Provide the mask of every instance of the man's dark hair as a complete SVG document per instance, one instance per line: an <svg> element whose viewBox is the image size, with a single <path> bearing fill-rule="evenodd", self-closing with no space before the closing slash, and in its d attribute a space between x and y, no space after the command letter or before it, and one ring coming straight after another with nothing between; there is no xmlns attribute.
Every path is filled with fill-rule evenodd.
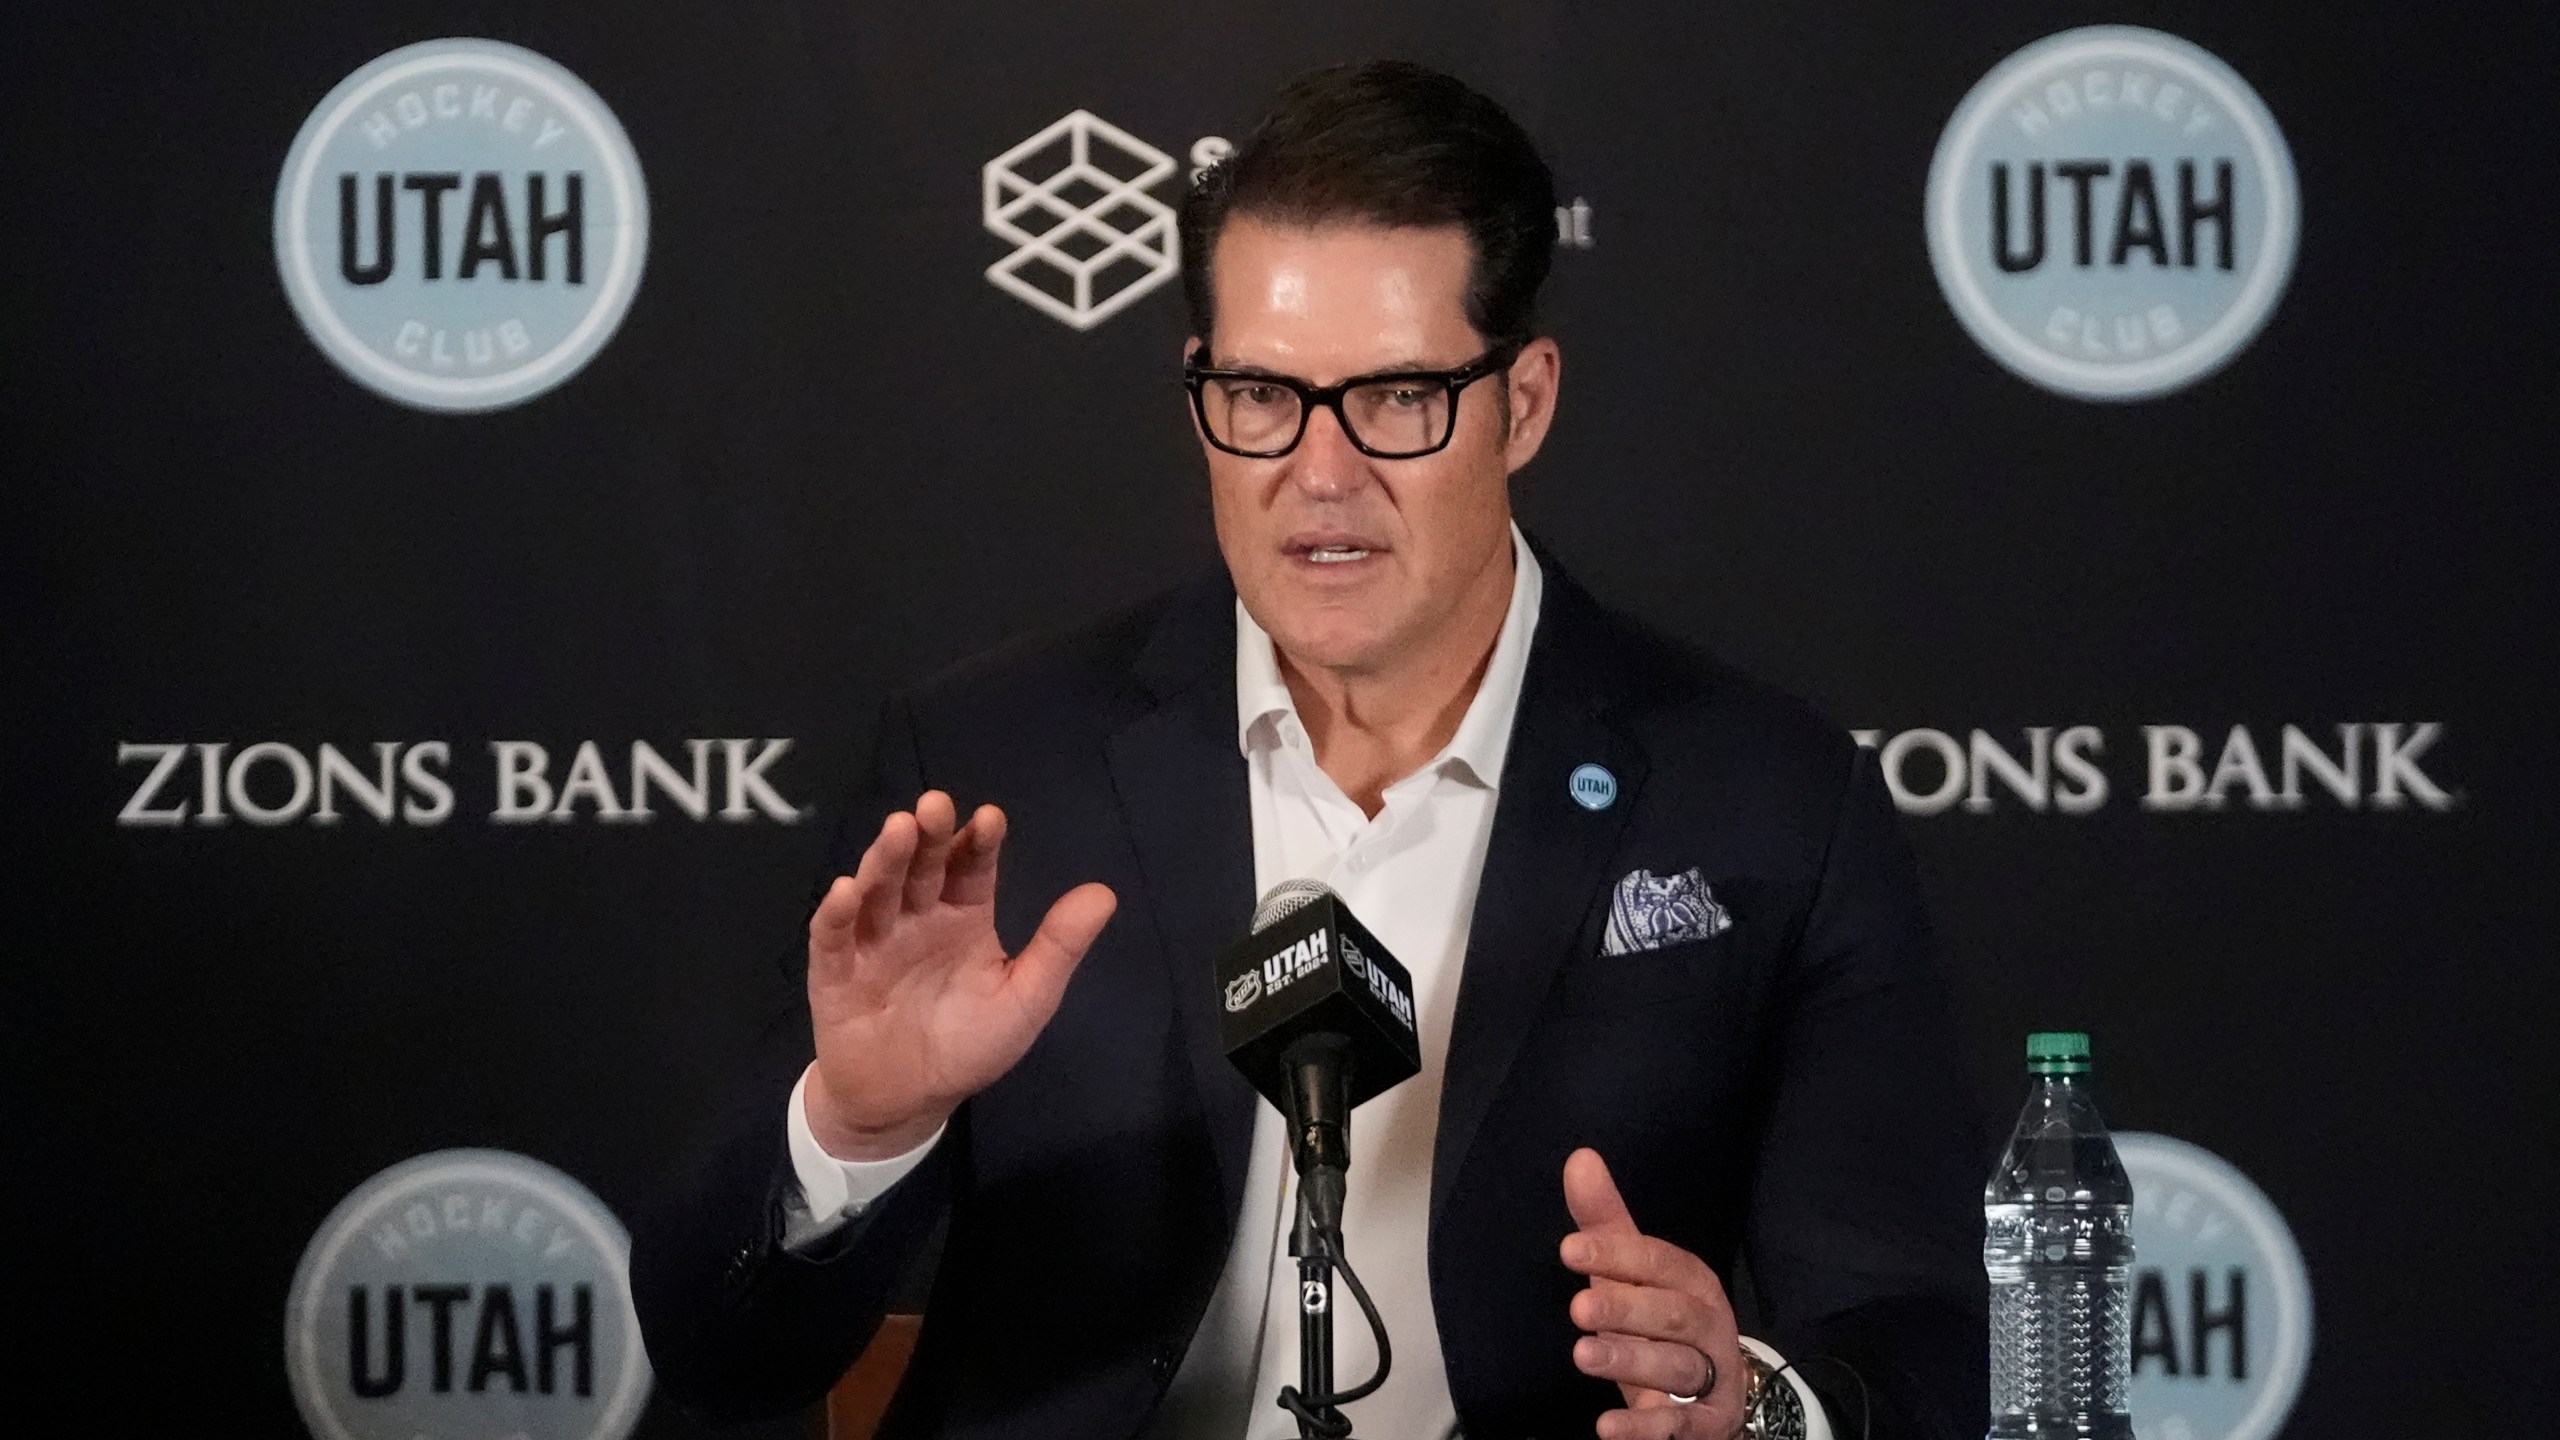
<svg viewBox="0 0 2560 1440"><path fill-rule="evenodd" d="M1462 227L1472 250L1466 304L1469 321L1493 345L1523 342L1533 337L1535 297L1552 263L1555 200L1552 176L1526 133L1497 103L1456 79L1408 61L1373 61L1321 69L1290 82L1245 141L1190 188L1178 210L1182 274L1193 332L1207 340L1214 318L1211 252L1227 220L1238 214L1297 227L1347 220L1391 227Z"/></svg>

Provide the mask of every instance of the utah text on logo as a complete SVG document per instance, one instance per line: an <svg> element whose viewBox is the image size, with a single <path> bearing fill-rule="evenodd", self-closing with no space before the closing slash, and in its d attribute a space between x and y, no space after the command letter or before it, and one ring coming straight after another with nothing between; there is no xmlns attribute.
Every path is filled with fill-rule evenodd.
<svg viewBox="0 0 2560 1440"><path fill-rule="evenodd" d="M2270 1440L2281 1431L2306 1373L2314 1329L2307 1269L2289 1227L2265 1194L2233 1165L2200 1147L2162 1135L2125 1131L2114 1138L2135 1192L2133 1230L2136 1246L2131 1323L2131 1406L2140 1440Z"/></svg>
<svg viewBox="0 0 2560 1440"><path fill-rule="evenodd" d="M1344 967L1356 978L1365 982L1372 996L1382 1005L1408 1030L1414 1027L1414 1003L1410 994L1382 967L1372 963L1347 932L1343 937Z"/></svg>
<svg viewBox="0 0 2560 1440"><path fill-rule="evenodd" d="M285 1329L285 1367L305 1423L320 1440L409 1440L418 1435L499 1435L531 1440L620 1440L634 1427L646 1398L651 1374L629 1298L627 1234L608 1209L578 1182L540 1161L500 1150L440 1151L392 1166L361 1185L334 1209L307 1246L289 1292Z"/></svg>
<svg viewBox="0 0 2560 1440"><path fill-rule="evenodd" d="M1260 968L1263 994L1275 994L1293 982L1323 967L1328 961L1327 930L1318 929L1264 960Z"/></svg>
<svg viewBox="0 0 2560 1440"><path fill-rule="evenodd" d="M983 222L988 231L1018 247L985 271L992 283L1077 330L1090 329L1174 276L1179 268L1173 210L1149 192L1177 169L1173 158L1085 110L1074 111L984 165L982 170Z"/></svg>
<svg viewBox="0 0 2560 1440"><path fill-rule="evenodd" d="M381 57L348 77L311 113L287 156L274 209L274 241L283 288L313 342L352 379L397 402L434 411L478 411L519 403L558 385L591 359L610 338L636 292L646 250L647 200L636 156L609 108L574 75L533 51L486 40L446 39L411 45Z"/></svg>
<svg viewBox="0 0 2560 1440"><path fill-rule="evenodd" d="M1958 106L1939 143L1928 182L1927 237L1936 277L1960 321L1987 352L2017 375L2056 392L2087 399L2134 400L2166 393L2210 374L2245 346L2269 317L2288 278L2296 247L2298 203L2291 153L2265 104L2239 75L2209 53L2177 37L2131 26L2075 29L2029 45L1994 68Z"/></svg>

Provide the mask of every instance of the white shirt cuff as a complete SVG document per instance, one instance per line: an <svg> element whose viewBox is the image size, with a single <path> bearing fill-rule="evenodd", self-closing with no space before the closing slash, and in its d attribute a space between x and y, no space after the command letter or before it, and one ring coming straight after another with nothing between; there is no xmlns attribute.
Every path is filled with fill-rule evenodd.
<svg viewBox="0 0 2560 1440"><path fill-rule="evenodd" d="M841 1160L822 1148L807 1120L805 1105L806 1070L787 1101L786 1132L787 1146L805 1208L789 1215L783 1239L786 1249L802 1250L862 1213L921 1163L942 1137L947 1124L921 1144L902 1155L878 1161Z"/></svg>

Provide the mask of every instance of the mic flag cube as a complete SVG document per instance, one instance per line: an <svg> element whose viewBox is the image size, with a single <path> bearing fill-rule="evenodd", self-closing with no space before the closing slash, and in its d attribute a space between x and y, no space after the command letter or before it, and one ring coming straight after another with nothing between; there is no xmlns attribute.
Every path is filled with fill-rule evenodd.
<svg viewBox="0 0 2560 1440"><path fill-rule="evenodd" d="M1418 1072L1420 1061L1411 976L1330 891L1235 944L1219 957L1215 966L1227 1053L1274 1105L1289 1114L1282 1050L1300 1037L1327 1032L1341 1035L1350 1044L1350 1103L1355 1106Z"/></svg>

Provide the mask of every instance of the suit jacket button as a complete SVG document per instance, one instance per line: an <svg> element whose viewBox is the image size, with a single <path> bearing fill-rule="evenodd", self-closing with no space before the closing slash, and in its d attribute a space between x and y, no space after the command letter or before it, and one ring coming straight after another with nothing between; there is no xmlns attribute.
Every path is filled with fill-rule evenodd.
<svg viewBox="0 0 2560 1440"><path fill-rule="evenodd" d="M1150 1353L1147 1363L1150 1373L1159 1381L1169 1380L1177 1367L1178 1359L1172 1346L1159 1346Z"/></svg>

